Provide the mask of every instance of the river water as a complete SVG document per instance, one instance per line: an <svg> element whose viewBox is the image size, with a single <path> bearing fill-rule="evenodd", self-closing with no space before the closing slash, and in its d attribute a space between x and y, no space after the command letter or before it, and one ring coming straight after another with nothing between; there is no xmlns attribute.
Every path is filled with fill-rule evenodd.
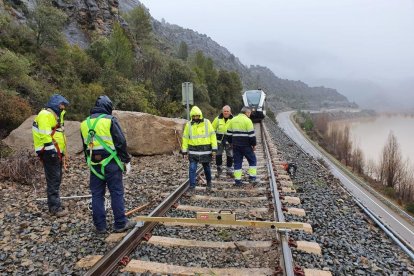
<svg viewBox="0 0 414 276"><path fill-rule="evenodd" d="M363 152L366 160L372 160L377 164L382 151L391 130L396 137L405 160L408 156L412 167L414 163L414 116L394 115L379 115L374 117L337 122L341 124L345 123L349 125L353 143L360 148Z"/></svg>

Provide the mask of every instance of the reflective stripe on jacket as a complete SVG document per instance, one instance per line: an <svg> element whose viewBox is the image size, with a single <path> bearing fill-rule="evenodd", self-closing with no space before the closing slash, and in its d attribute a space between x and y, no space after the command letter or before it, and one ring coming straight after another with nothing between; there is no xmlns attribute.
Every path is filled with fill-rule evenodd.
<svg viewBox="0 0 414 276"><path fill-rule="evenodd" d="M212 124L213 128L216 132L216 136L218 141L225 141L227 138L227 129L231 120L233 117L233 115L230 115L227 119L223 117L223 114L221 114L215 118Z"/></svg>
<svg viewBox="0 0 414 276"><path fill-rule="evenodd" d="M210 155L213 151L217 151L217 141L215 133L211 123L208 119L203 119L200 123L190 122L186 123L185 128L183 133L182 146L182 152L187 152L191 155L199 155L197 156L206 155Z"/></svg>
<svg viewBox="0 0 414 276"><path fill-rule="evenodd" d="M32 130L34 145L35 152L39 154L39 153L43 152L47 154L50 153L57 153L58 150L53 142L53 139L57 144L61 153L64 154L66 150L66 145L63 130L63 118L65 113L63 110L61 113L60 120L60 124L58 124L58 117L55 112L50 109L42 109L39 113L35 118L32 126ZM53 132L56 127L56 129L53 134Z"/></svg>
<svg viewBox="0 0 414 276"><path fill-rule="evenodd" d="M112 121L112 115L106 115L100 119L97 123L94 130L95 131L95 135L100 137L107 146L113 150L115 150L114 144L110 130ZM88 136L89 128L85 119L81 124L81 132L83 140L85 144ZM104 150L104 148L97 139L93 139L93 144L92 149L93 151L98 150ZM92 126L97 119L96 117L89 120ZM87 143L86 148L89 153L90 148L91 149L89 144Z"/></svg>
<svg viewBox="0 0 414 276"><path fill-rule="evenodd" d="M256 138L253 123L250 118L245 115L246 114L241 113L235 117L231 120L227 130L227 134L229 137L229 142L237 146L256 146Z"/></svg>

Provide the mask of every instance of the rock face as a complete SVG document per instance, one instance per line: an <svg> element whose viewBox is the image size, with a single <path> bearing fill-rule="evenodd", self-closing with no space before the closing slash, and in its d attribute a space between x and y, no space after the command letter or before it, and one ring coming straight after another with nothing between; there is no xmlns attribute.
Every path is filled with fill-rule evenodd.
<svg viewBox="0 0 414 276"><path fill-rule="evenodd" d="M127 140L128 148L129 153L135 155L151 155L169 153L180 150L180 146L183 128L186 120L182 119L175 119L156 116L145 113L124 111L114 111L112 114L118 118Z"/></svg>
<svg viewBox="0 0 414 276"><path fill-rule="evenodd" d="M127 140L128 148L129 153L133 155L153 155L169 153L180 150L180 146L183 128L186 120L182 119L176 119L161 117L144 113L123 111L114 111L113 115L118 118ZM33 141L31 128L35 116L31 116L22 124L16 129L12 131L8 137L3 140L5 144L17 151L22 150L34 151L33 146ZM68 151L69 155L76 154L82 152L82 142L80 136L80 122L74 121L65 121L65 131L67 136L68 146Z"/></svg>

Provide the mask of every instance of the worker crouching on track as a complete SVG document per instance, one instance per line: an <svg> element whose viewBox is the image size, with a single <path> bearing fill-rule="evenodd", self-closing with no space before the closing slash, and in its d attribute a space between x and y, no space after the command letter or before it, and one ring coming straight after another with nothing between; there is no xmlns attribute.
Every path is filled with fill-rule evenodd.
<svg viewBox="0 0 414 276"><path fill-rule="evenodd" d="M191 121L186 123L183 134L182 145L181 151L183 155L188 155L189 165L190 192L192 192L196 185L196 171L198 162L202 163L207 181L207 190L211 190L212 186L211 179L212 181L210 163L212 159L212 155L215 155L217 148L217 141L215 133L211 123L208 119L203 118L201 110L195 105L190 112Z"/></svg>
<svg viewBox="0 0 414 276"><path fill-rule="evenodd" d="M66 142L65 135L63 130L64 126L64 121L65 109L69 104L66 98L58 94L51 95L51 97L45 108L41 110L34 120L32 130L35 151L42 161L44 168L47 185L47 201L50 214L60 217L66 215L68 212L62 208L60 197L60 187L62 180L63 157L66 152Z"/></svg>
<svg viewBox="0 0 414 276"><path fill-rule="evenodd" d="M222 108L222 113L214 119L212 125L216 133L217 140L218 144L218 149L216 157L217 177L221 175L222 171L223 151L227 152L226 153L226 171L228 175L233 175L233 152L228 140L227 129L230 122L233 117L230 106L227 105Z"/></svg>
<svg viewBox="0 0 414 276"><path fill-rule="evenodd" d="M111 100L106 96L99 96L87 119L81 123L81 135L83 143L85 156L88 165L90 169L90 187L92 195L92 202L93 220L97 234L103 234L107 232L106 217L106 213L104 205L106 186L108 187L111 198L111 205L114 216L114 232L123 232L135 226L135 223L127 219L125 214L124 199L124 191L122 175L123 171L130 172L130 157L127 151L127 145L126 140L117 119L111 115L113 108Z"/></svg>
<svg viewBox="0 0 414 276"><path fill-rule="evenodd" d="M229 141L232 145L233 149L234 165L234 170L235 186L241 186L242 184L241 177L242 179L242 168L243 156L248 160L249 166L248 172L249 176L249 183L256 183L257 181L256 177L257 173L256 165L257 163L256 156L254 152L256 145L256 138L253 124L250 118L251 113L251 109L248 107L243 107L240 114L239 114L231 120L229 125L227 131L229 137Z"/></svg>

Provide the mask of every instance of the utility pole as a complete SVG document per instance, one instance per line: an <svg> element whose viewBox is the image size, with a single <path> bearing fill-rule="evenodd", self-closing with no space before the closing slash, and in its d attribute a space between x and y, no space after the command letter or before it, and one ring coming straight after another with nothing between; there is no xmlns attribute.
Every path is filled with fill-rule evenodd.
<svg viewBox="0 0 414 276"><path fill-rule="evenodd" d="M194 105L193 94L193 84L190 82L185 82L183 83L182 84L182 104L185 105L186 105L187 117L188 122L190 119L190 115L189 104Z"/></svg>

